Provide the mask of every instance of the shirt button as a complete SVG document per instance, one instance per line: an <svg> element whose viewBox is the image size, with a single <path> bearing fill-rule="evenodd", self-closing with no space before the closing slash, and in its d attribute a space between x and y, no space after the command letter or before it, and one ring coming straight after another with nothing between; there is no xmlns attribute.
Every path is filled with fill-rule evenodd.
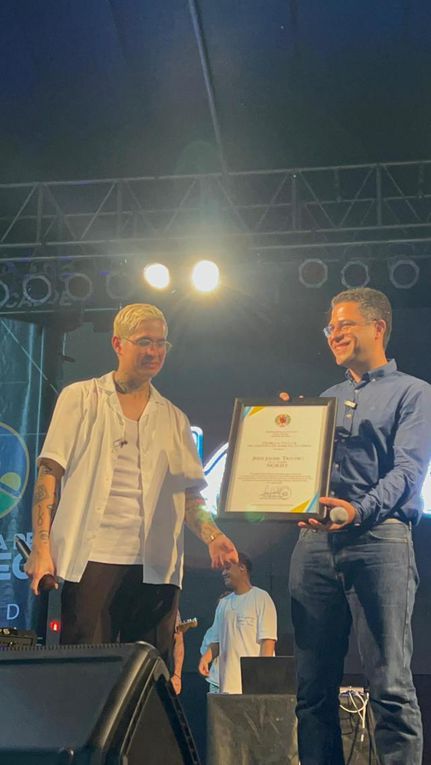
<svg viewBox="0 0 431 765"><path fill-rule="evenodd" d="M339 469L340 465L339 463L335 463L334 466L336 469Z"/></svg>
<svg viewBox="0 0 431 765"><path fill-rule="evenodd" d="M330 491L330 496L335 496L335 491L331 490L333 491Z"/></svg>
<svg viewBox="0 0 431 765"><path fill-rule="evenodd" d="M350 419L352 418L352 414L351 413L347 413L346 416L346 418Z"/></svg>

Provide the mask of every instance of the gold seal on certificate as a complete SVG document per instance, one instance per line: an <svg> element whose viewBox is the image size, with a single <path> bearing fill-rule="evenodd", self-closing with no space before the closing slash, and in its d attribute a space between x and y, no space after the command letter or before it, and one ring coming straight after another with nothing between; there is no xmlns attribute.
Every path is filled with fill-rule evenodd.
<svg viewBox="0 0 431 765"><path fill-rule="evenodd" d="M268 519L292 519L297 521L303 516L321 518L325 510L319 506L319 497L328 495L335 427L336 403L335 398L304 398L287 402L235 399L226 464L221 489L218 513L221 517L262 517Z"/></svg>

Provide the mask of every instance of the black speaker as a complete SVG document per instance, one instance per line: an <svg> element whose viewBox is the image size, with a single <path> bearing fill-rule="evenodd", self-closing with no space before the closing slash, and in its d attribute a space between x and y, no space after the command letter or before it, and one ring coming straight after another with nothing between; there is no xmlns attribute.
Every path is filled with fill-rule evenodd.
<svg viewBox="0 0 431 765"><path fill-rule="evenodd" d="M296 697L287 694L217 694L207 693L207 765L281 765L299 765L297 741L297 729L295 713Z"/></svg>
<svg viewBox="0 0 431 765"><path fill-rule="evenodd" d="M0 650L4 650L18 648L31 647L36 645L37 637L36 632L27 630L23 630L7 627L2 627L0 630Z"/></svg>
<svg viewBox="0 0 431 765"><path fill-rule="evenodd" d="M4 651L0 651L0 672L2 695L0 719L0 765L199 765L199 758L181 706L170 686L168 670L155 649L146 643L91 646L65 646Z"/></svg>

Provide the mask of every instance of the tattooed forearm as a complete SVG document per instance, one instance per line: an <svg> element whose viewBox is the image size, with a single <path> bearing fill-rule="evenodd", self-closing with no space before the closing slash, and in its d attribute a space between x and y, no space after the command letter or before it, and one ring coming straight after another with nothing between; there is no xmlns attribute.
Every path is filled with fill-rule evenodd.
<svg viewBox="0 0 431 765"><path fill-rule="evenodd" d="M47 464L42 464L39 471L39 475L53 475L54 471L53 467Z"/></svg>
<svg viewBox="0 0 431 765"><path fill-rule="evenodd" d="M42 502L45 499L49 496L47 490L45 486L38 483L37 483L35 487L34 494L34 503L35 505Z"/></svg>
<svg viewBox="0 0 431 765"><path fill-rule="evenodd" d="M192 532L200 539L207 544L213 540L217 536L222 533L215 523L211 515L207 509L205 502L201 496L196 494L186 493L185 522Z"/></svg>
<svg viewBox="0 0 431 765"><path fill-rule="evenodd" d="M49 535L50 529L57 505L57 498L60 478L63 471L60 465L52 461L52 465L43 463L40 467L34 492L33 505L33 521L34 543L43 545L44 546L49 543Z"/></svg>

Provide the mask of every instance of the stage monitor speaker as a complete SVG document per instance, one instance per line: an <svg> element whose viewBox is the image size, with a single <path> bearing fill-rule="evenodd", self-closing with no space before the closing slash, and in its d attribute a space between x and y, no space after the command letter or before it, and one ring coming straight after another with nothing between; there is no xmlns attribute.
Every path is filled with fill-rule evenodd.
<svg viewBox="0 0 431 765"><path fill-rule="evenodd" d="M199 765L199 760L189 728L180 704L170 686L168 670L155 649L147 643L90 646L67 646L0 651L0 669L2 696L0 720L0 765Z"/></svg>
<svg viewBox="0 0 431 765"><path fill-rule="evenodd" d="M0 650L15 649L20 649L25 647L29 648L36 645L37 639L36 632L28 630L23 630L7 627L0 627Z"/></svg>

